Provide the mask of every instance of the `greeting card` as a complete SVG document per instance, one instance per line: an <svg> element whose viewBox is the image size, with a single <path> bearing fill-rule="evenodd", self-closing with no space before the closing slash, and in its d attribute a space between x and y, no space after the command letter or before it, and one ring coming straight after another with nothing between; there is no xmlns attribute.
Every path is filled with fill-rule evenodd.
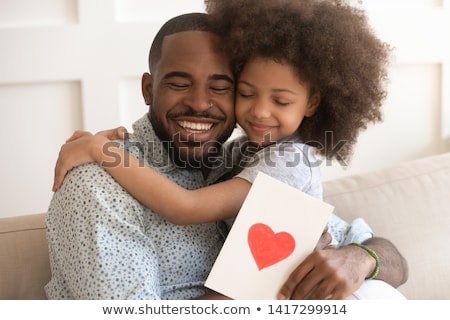
<svg viewBox="0 0 450 320"><path fill-rule="evenodd" d="M205 283L207 287L234 299L275 299L280 287L295 268L308 254L312 252L319 239L334 208L328 204L304 193L278 180L260 172L256 178L244 203L233 225L221 251Z"/></svg>

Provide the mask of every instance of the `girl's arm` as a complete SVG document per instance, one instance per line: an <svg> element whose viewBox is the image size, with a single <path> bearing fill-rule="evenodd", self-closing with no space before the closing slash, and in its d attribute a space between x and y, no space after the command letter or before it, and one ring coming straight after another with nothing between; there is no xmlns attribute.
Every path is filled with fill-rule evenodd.
<svg viewBox="0 0 450 320"><path fill-rule="evenodd" d="M62 149L59 157L66 160L60 162L60 168L55 168L55 176L64 176L67 171L78 164L71 158L71 154L75 154L86 163L86 159L91 159L102 166L134 197L147 207L167 220L175 224L192 224L203 223L227 219L236 216L251 186L249 182L243 179L236 178L196 190L188 190L178 185L151 168L147 166L121 148L114 146L108 146L108 155L114 154L108 157L103 151L105 143L111 142L107 138L100 135L89 135L83 137L83 142L68 148L68 154L64 154ZM77 143L79 139L68 143Z"/></svg>

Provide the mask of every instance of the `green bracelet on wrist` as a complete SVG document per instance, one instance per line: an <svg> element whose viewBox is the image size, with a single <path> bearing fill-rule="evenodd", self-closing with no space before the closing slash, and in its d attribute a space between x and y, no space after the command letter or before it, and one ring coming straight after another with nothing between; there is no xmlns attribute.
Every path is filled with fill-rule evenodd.
<svg viewBox="0 0 450 320"><path fill-rule="evenodd" d="M378 276L379 272L379 258L375 251L368 247L360 243L354 242L353 242L349 244L355 246L356 246L361 248L367 252L375 259L376 263L376 265L373 271L370 276L369 276L364 279L369 280L374 279Z"/></svg>

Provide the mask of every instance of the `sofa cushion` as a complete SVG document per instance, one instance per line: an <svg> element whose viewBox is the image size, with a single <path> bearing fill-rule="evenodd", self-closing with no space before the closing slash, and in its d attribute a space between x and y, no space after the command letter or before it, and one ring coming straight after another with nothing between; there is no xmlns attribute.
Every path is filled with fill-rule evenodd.
<svg viewBox="0 0 450 320"><path fill-rule="evenodd" d="M407 260L409 265L409 280L398 289L409 299L450 299L450 169L450 152L401 164L388 168L369 173L361 174L324 182L324 200L334 206L337 214L348 221L361 216L370 224L376 235L390 239L397 247Z"/></svg>
<svg viewBox="0 0 450 320"><path fill-rule="evenodd" d="M0 250L1 254L0 273L0 299L46 299L44 288L45 284L50 280L50 269L45 224L45 214L30 215L17 217L5 218L0 219Z"/></svg>

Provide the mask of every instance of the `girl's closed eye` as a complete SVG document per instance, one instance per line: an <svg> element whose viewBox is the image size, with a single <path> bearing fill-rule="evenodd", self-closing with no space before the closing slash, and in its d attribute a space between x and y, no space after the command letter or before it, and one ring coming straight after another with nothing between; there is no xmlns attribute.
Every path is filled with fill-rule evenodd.
<svg viewBox="0 0 450 320"><path fill-rule="evenodd" d="M282 107L287 106L291 104L291 102L286 100L275 98L273 100L275 104Z"/></svg>

